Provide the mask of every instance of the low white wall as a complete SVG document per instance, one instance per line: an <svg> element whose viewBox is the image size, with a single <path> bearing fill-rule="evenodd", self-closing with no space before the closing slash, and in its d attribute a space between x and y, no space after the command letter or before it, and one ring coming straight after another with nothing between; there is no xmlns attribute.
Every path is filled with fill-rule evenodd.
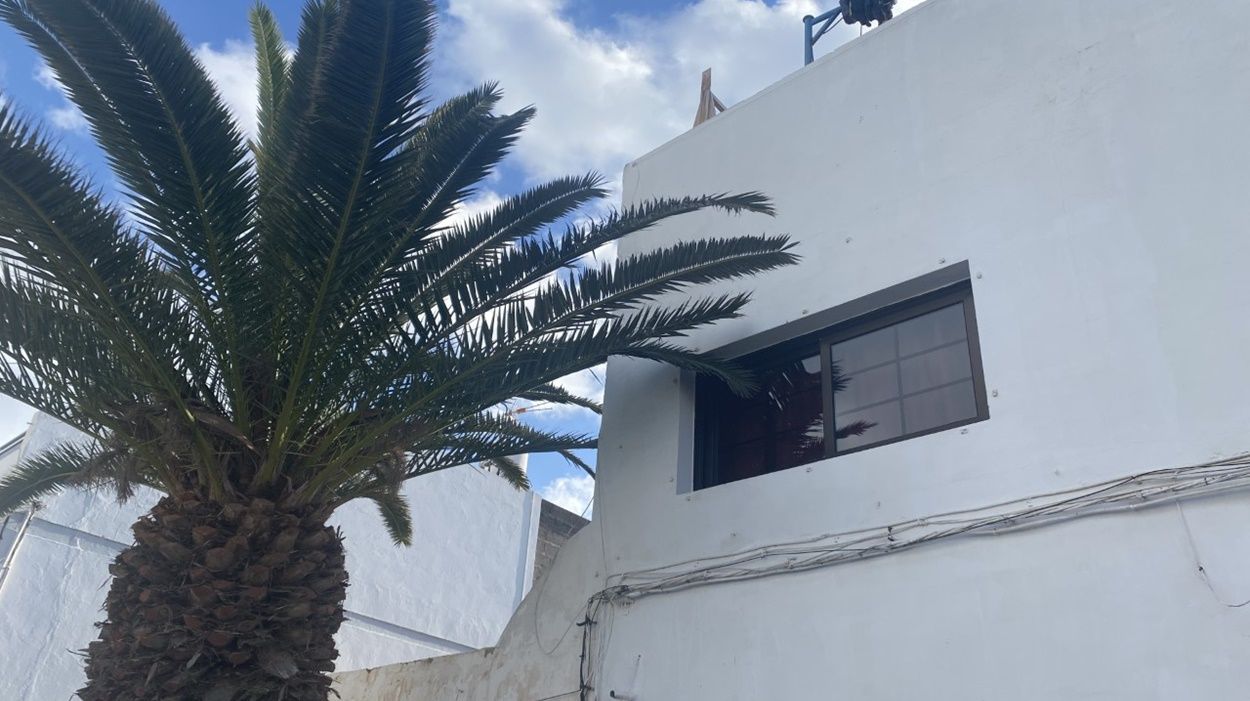
<svg viewBox="0 0 1250 701"><path fill-rule="evenodd" d="M621 242L622 257L688 237L786 231L799 243L801 266L703 292L757 291L744 317L692 334L693 345L708 350L964 260L969 260L989 403L989 421L696 492L687 492L693 407L677 370L644 361L610 360L598 463L595 524L565 546L547 587L559 597L529 598L498 643L485 683L471 691L396 698L530 700L577 691L580 628L570 629L604 576L1044 494L1158 468L1189 465L1250 450L1248 404L1250 212L1243 193L1250 180L1250 2L1215 0L1196 18L1190 6L1166 0L1057 3L1032 0L930 0L626 167L625 203L662 195L761 190L776 198L778 217L685 217ZM1228 607L1250 598L1246 495L1241 493L1186 504L1192 539L1175 506L1084 519L1009 535L949 541L871 561L660 596L605 610L595 629L593 700L615 690L633 699L849 698L854 699L1234 699L1250 688L1250 608Z"/></svg>
<svg viewBox="0 0 1250 701"><path fill-rule="evenodd" d="M346 620L338 636L339 669L353 669L466 651L494 643L531 584L540 500L534 493L517 490L496 475L468 466L425 476L404 486L416 523L413 547L394 547L371 504L353 503L339 511L332 521L344 531L350 580ZM118 506L109 493L67 492L50 499L34 515L0 585L0 699L22 701L67 700L84 681L81 658L74 654L93 639L107 589L109 562L131 541L130 526L157 498L149 490ZM24 445L27 455L75 435L71 429L45 416L37 417ZM0 553L6 553L21 526L24 514L10 520L0 541Z"/></svg>
<svg viewBox="0 0 1250 701"><path fill-rule="evenodd" d="M577 699L579 686L579 658L582 642L582 628L576 624L584 619L587 597L603 587L604 568L598 521L591 521L562 547L546 576L539 580L506 626L496 646L472 652L369 669L347 671L337 675L335 689L344 701L551 701Z"/></svg>

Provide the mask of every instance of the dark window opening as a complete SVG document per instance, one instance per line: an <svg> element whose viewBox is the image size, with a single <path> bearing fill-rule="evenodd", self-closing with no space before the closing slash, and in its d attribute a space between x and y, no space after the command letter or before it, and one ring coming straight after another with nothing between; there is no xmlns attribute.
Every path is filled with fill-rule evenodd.
<svg viewBox="0 0 1250 701"><path fill-rule="evenodd" d="M750 398L734 395L716 378L700 377L696 382L695 489L699 489L778 471L830 457L944 430L988 418L971 290L967 282L886 307L738 358L740 362L757 373L759 388Z"/></svg>

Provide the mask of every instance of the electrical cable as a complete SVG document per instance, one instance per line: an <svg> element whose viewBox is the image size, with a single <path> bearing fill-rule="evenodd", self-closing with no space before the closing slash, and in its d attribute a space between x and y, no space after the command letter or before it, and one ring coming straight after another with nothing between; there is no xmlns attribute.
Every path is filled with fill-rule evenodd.
<svg viewBox="0 0 1250 701"><path fill-rule="evenodd" d="M580 674L582 701L594 687L595 669L602 669L615 605L651 596L720 583L750 580L791 572L804 571L900 552L939 540L968 535L1001 535L1088 516L1136 510L1181 501L1250 487L1250 452L1236 456L1190 466L1155 470L1090 485L895 523L748 549L717 556L690 559L652 568L605 576L605 587L588 598L583 619L583 637ZM1187 521L1183 521L1199 572L1216 599L1232 609L1250 605L1250 601L1228 605L1215 591L1199 559ZM605 637L596 645L594 627L603 629ZM607 564L606 543L603 542L605 569Z"/></svg>
<svg viewBox="0 0 1250 701"><path fill-rule="evenodd" d="M1200 577L1217 602L1228 608L1240 608L1250 605L1250 599L1237 604L1230 604L1215 590L1200 556L1196 543L1181 502L1177 500L1176 507L1181 519L1196 569Z"/></svg>
<svg viewBox="0 0 1250 701"><path fill-rule="evenodd" d="M576 689L570 691L554 695L541 698L535 701L552 701L552 700L566 697L571 696L575 694L579 694L580 690Z"/></svg>

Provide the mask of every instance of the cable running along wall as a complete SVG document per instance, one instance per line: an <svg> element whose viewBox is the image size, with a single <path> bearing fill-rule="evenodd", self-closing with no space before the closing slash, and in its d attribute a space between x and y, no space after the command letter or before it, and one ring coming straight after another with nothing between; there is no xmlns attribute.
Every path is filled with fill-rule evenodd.
<svg viewBox="0 0 1250 701"><path fill-rule="evenodd" d="M589 701L595 685L595 670L602 668L613 606L656 595L727 582L741 581L809 570L891 554L953 537L1002 534L1093 515L1131 510L1250 488L1250 452L1192 466L1156 470L1086 486L971 509L945 513L883 526L820 536L609 576L606 587L590 597L581 623L583 638L580 675L582 701Z"/></svg>

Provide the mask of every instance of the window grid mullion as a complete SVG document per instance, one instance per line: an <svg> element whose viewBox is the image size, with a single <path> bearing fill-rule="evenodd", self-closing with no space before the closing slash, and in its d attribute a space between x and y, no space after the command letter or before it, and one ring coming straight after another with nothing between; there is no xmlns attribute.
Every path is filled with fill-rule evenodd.
<svg viewBox="0 0 1250 701"><path fill-rule="evenodd" d="M900 436L906 436L907 432L906 417L903 408L902 391L903 393L903 384L901 355L901 342L898 327L898 323L892 327L894 339L895 351L895 370L897 384L899 395L897 400L900 423Z"/></svg>
<svg viewBox="0 0 1250 701"><path fill-rule="evenodd" d="M825 457L833 457L836 453L836 431L833 384L832 375L831 342L827 339L822 339L820 343L820 354L822 369L822 393L824 434L825 448L824 453Z"/></svg>

